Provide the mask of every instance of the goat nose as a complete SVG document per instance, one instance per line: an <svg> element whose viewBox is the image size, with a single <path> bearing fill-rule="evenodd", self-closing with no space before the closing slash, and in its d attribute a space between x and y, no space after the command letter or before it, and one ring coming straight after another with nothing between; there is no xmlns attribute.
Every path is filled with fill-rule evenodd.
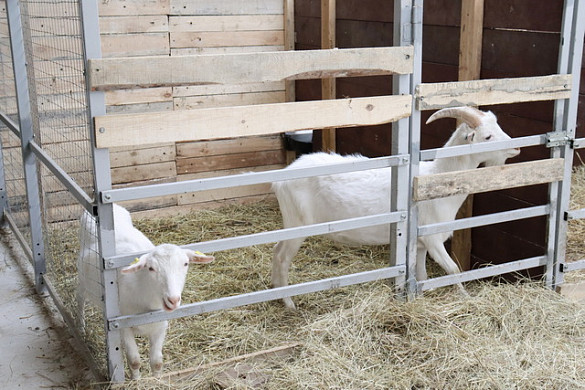
<svg viewBox="0 0 585 390"><path fill-rule="evenodd" d="M168 297L168 299L169 303L173 305L173 306L177 306L181 301L181 297L180 296L177 296L173 297Z"/></svg>

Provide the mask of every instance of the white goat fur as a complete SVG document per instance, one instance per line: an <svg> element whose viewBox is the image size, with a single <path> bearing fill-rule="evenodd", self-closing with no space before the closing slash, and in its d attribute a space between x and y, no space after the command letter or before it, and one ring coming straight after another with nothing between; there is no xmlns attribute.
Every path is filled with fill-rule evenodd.
<svg viewBox="0 0 585 390"><path fill-rule="evenodd" d="M118 281L120 314L127 315L142 313L161 309L172 311L180 306L182 292L185 282L189 263L208 263L215 258L168 244L164 244L155 247L147 237L133 226L129 211L118 205L114 205L115 244L116 254L124 254L149 251L133 263L120 271ZM98 307L102 305L101 269L97 238L97 226L95 220L87 211L81 217L79 237L81 248L78 259L78 283L77 297L80 323L85 327L84 314L85 299L88 299ZM168 325L166 321L122 329L122 340L133 379L140 378L140 358L134 335L140 334L148 337L150 346L150 364L153 375L157 376L161 374L163 361L162 349Z"/></svg>
<svg viewBox="0 0 585 390"><path fill-rule="evenodd" d="M390 168L386 168L276 182L271 185L277 197L285 228L390 212ZM466 116L467 122L458 127L444 146L450 146L506 140L511 138L499 127L494 113L481 111L471 108L442 109L433 115L427 123L441 117ZM503 165L506 159L518 155L519 149L506 150L440 159L420 163L420 175L477 168L480 164L491 165ZM427 279L425 261L427 252L449 274L458 273L459 269L444 247L444 243L453 233L448 232L419 237L417 248L417 280ZM440 199L418 202L419 225L451 221L455 219L457 212L467 195L457 195ZM272 282L274 288L288 285L288 274L291 262L304 240L300 238L280 242L275 245L272 268ZM338 242L353 245L381 245L389 243L390 234L389 225L377 226L328 234L328 237ZM314 153L302 156L291 164L289 168L311 167L335 163L366 160L364 156L341 156L337 154ZM295 308L292 298L284 298L285 307Z"/></svg>

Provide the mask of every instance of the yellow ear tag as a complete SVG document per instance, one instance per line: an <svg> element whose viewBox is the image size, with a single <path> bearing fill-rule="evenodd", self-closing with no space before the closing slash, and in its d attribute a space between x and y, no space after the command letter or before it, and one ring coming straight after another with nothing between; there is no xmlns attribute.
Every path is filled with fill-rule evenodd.
<svg viewBox="0 0 585 390"><path fill-rule="evenodd" d="M136 258L135 259L130 265L133 265L139 262L139 258L138 257Z"/></svg>
<svg viewBox="0 0 585 390"><path fill-rule="evenodd" d="M199 251L195 251L196 254L202 256L207 256L205 254Z"/></svg>

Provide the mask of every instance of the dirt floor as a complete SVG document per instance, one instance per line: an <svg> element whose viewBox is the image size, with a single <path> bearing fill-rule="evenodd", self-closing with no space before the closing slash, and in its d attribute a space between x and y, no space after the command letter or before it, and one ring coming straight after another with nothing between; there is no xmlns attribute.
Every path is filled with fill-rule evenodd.
<svg viewBox="0 0 585 390"><path fill-rule="evenodd" d="M11 235L5 231L0 234L0 344L2 353L0 353L0 389L6 390L17 389L72 389L81 388L92 380L84 361L76 354L72 339L56 311L50 308L50 297L37 295L29 279L30 270L24 256L20 251L18 244Z"/></svg>

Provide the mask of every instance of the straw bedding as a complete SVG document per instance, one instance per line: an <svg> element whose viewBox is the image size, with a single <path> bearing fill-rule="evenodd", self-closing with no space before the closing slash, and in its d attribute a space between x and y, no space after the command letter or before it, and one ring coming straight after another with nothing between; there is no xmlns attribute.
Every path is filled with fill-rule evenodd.
<svg viewBox="0 0 585 390"><path fill-rule="evenodd" d="M463 297L451 288L440 289L408 303L394 298L390 286L381 282L317 293L294 298L299 310L288 311L277 301L254 305L171 321L164 351L166 372L202 366L237 356L294 342L301 343L286 356L248 362L251 368L263 378L261 388L278 389L585 389L585 307L544 288L537 282L522 281L515 284L481 282L468 285L471 297ZM168 242L182 244L281 228L281 221L276 202L271 198L258 203L198 211L190 215L161 219L136 220L136 226L157 243ZM184 303L270 288L271 244L216 253L216 262L191 268L183 297ZM301 282L383 267L389 257L387 247L347 248L319 238L309 238L291 266L291 282ZM127 389L219 389L218 380L225 368L220 366L201 371L184 379L145 379L126 383ZM94 312L88 319L87 341L105 368L100 314ZM73 294L75 247L75 233L63 238L71 243L71 254L64 257L63 266L68 276L61 283L65 295ZM582 226L571 222L568 248L570 258L583 258ZM585 171L580 169L575 173L574 206L585 207ZM231 383L233 388L249 388L251 381L242 378ZM147 354L143 351L143 373L148 374ZM441 272L432 267L431 275Z"/></svg>

